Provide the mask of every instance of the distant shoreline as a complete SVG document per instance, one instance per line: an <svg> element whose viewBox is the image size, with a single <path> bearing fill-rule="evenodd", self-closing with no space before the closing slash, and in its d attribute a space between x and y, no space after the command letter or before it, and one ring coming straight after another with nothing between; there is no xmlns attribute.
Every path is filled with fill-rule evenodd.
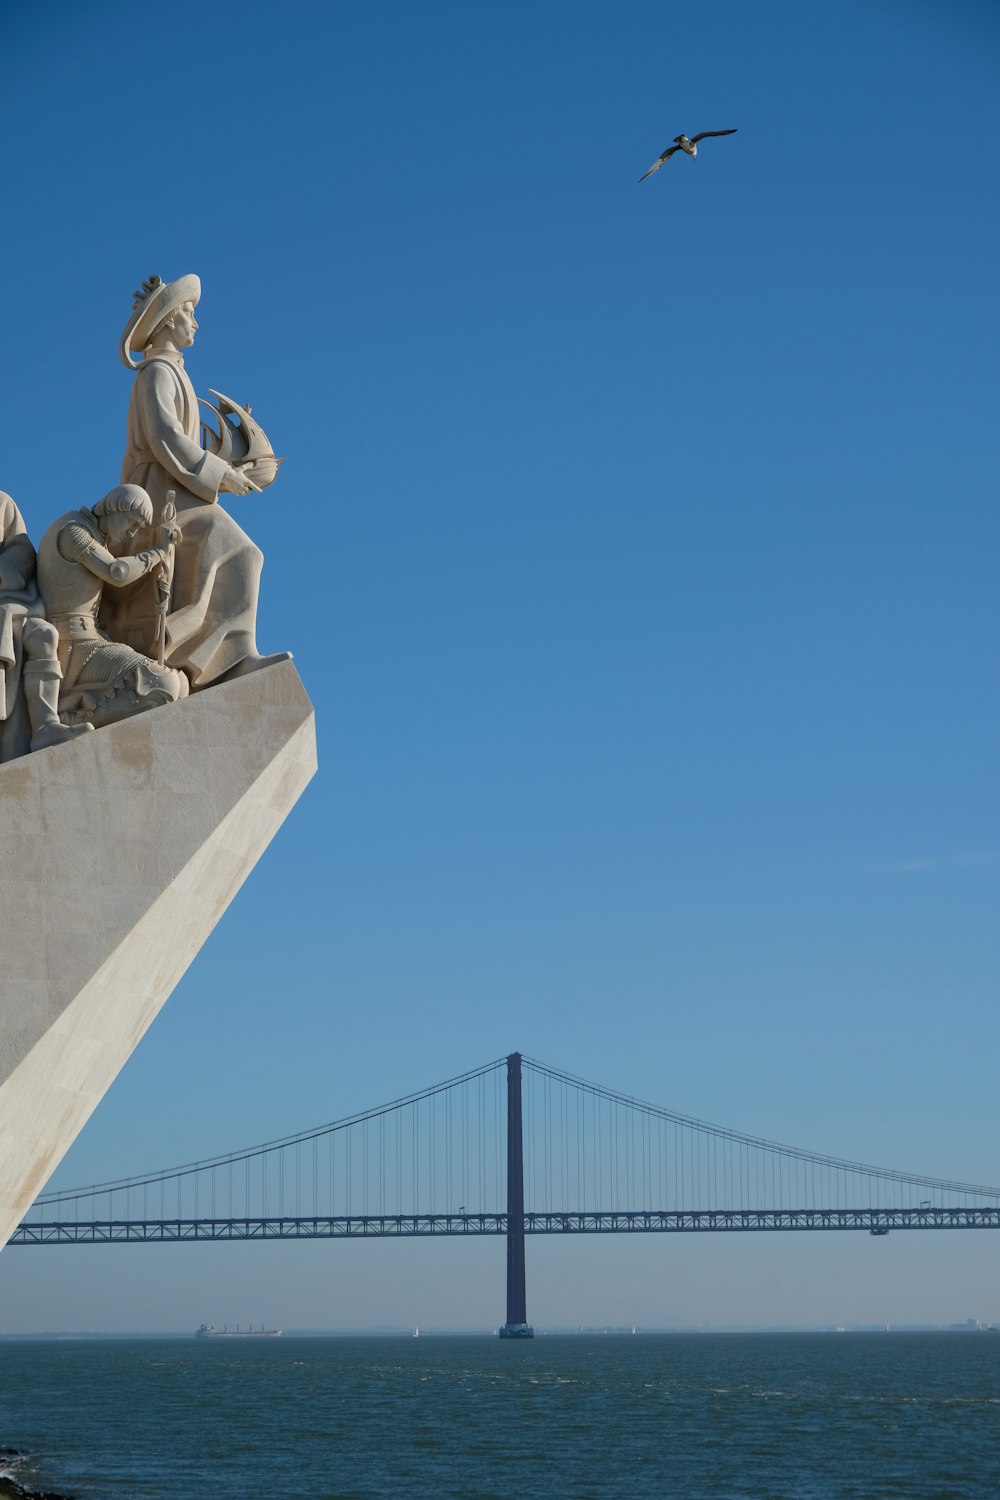
<svg viewBox="0 0 1000 1500"><path fill-rule="evenodd" d="M1000 1333L1000 1321L971 1320L948 1324L914 1323L755 1325L658 1326L596 1325L572 1327L535 1325L536 1337L567 1338L606 1336L666 1337L855 1334L942 1334ZM75 1342L195 1341L192 1332L138 1330L105 1332L100 1330L72 1331L0 1332L0 1343ZM371 1339L376 1340L413 1338L413 1326L401 1327L371 1327L359 1329L329 1329L285 1328L282 1335L283 1340ZM441 1338L496 1339L496 1328L456 1329L420 1326L421 1337Z"/></svg>

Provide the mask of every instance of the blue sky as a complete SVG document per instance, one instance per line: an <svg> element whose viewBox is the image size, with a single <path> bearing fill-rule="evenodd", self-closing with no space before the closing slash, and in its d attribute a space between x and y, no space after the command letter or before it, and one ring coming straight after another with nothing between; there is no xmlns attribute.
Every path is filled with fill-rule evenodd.
<svg viewBox="0 0 1000 1500"><path fill-rule="evenodd" d="M707 1120L834 1154L972 1181L1000 1182L994 1078L999 1057L997 899L1000 888L996 393L1000 12L986 0L669 4L244 4L238 13L6 0L0 56L6 279L0 484L17 498L36 536L68 504L91 503L118 479L130 379L115 354L134 288L145 275L201 274L200 335L186 362L196 385L249 399L287 463L269 493L231 506L266 555L260 647L292 650L317 712L321 772L67 1158L58 1180L75 1184L244 1146L394 1098L512 1050ZM0 1260L4 1328L168 1328L260 1317L289 1325L494 1324L501 1312L502 1247L446 1244L7 1253ZM1000 1319L992 1237L864 1237L529 1245L529 1312L538 1322ZM731 127L736 133L637 181L675 133Z"/></svg>

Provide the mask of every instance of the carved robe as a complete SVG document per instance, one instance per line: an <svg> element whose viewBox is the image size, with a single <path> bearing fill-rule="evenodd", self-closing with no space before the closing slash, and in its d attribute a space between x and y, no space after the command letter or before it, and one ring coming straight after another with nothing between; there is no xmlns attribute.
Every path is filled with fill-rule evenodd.
<svg viewBox="0 0 1000 1500"><path fill-rule="evenodd" d="M31 729L21 687L23 663L22 630L27 616L42 616L43 609L35 578L35 550L28 537L21 513L11 497L0 491L0 553L7 552L21 576L23 587L0 588L0 763L29 752Z"/></svg>
<svg viewBox="0 0 1000 1500"><path fill-rule="evenodd" d="M227 464L200 447L198 403L180 354L160 351L145 360L136 373L127 422L127 443L121 482L140 485L150 494L158 524L168 490L173 489L183 537L177 548L171 607L166 626L167 663L186 672L193 688L204 687L249 655L256 654L255 627L262 553L216 500ZM101 624L110 636L145 654L152 654L156 627L155 584L143 580L102 604Z"/></svg>

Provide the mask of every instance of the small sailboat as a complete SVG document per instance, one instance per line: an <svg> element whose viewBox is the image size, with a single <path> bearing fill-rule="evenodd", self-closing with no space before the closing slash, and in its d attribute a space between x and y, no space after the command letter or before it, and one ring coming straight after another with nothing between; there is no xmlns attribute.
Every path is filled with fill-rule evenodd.
<svg viewBox="0 0 1000 1500"><path fill-rule="evenodd" d="M415 1325L413 1332L412 1337L416 1338L419 1337L419 1327Z"/></svg>

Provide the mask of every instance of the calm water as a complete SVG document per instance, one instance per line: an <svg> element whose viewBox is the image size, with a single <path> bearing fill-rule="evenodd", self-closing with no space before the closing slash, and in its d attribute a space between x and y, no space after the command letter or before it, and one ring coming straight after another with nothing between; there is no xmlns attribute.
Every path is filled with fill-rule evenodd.
<svg viewBox="0 0 1000 1500"><path fill-rule="evenodd" d="M524 1497L602 1496L804 1500L1000 1496L1000 1335L845 1335L539 1337L532 1344L454 1337L277 1340L243 1345L177 1341L0 1343L0 1441L31 1452L20 1481L92 1500L191 1500L197 1497L280 1497L284 1500L385 1496Z"/></svg>

